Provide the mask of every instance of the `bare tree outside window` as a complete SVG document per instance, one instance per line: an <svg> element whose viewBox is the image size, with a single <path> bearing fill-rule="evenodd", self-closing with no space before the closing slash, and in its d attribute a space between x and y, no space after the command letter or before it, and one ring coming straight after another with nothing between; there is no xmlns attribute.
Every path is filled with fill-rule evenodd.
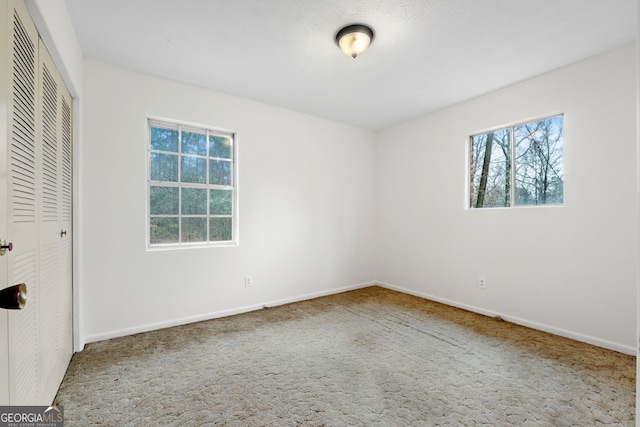
<svg viewBox="0 0 640 427"><path fill-rule="evenodd" d="M515 153L515 171L516 205L563 204L563 116L557 116L549 119L514 127L514 132L516 144Z"/></svg>
<svg viewBox="0 0 640 427"><path fill-rule="evenodd" d="M488 207L503 207L510 206L511 176L511 134L510 129L502 129L472 137L471 165L471 197L470 206L475 208Z"/></svg>
<svg viewBox="0 0 640 427"><path fill-rule="evenodd" d="M538 121L510 127L472 136L470 143L470 208L504 207L524 205L537 205L562 204L564 200L563 191L563 115Z"/></svg>

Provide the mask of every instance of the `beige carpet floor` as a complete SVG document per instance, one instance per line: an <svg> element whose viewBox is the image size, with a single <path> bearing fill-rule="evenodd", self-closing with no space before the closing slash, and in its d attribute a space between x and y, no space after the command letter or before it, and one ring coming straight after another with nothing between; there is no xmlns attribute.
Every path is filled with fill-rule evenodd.
<svg viewBox="0 0 640 427"><path fill-rule="evenodd" d="M67 426L521 426L634 426L636 358L377 287L372 287L327 297L199 323L89 344L83 352L75 354L55 401L64 407Z"/></svg>

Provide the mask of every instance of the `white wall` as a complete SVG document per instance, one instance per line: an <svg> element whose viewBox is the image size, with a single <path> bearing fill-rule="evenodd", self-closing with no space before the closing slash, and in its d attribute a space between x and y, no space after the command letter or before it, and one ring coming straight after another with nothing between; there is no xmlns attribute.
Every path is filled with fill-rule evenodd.
<svg viewBox="0 0 640 427"><path fill-rule="evenodd" d="M256 308L260 306L339 291L378 280L383 285L513 321L624 352L635 354L637 239L635 95L635 46L628 46L374 134L370 132L216 92L127 71L92 60L85 60L85 85L82 212L83 325L87 342ZM233 129L240 135L240 247L158 252L145 251L145 208L146 114ZM480 210L465 209L467 135L498 126L561 112L565 114L565 203L563 207ZM244 288L243 275L251 273L257 286ZM477 289L477 277L486 277L487 289Z"/></svg>
<svg viewBox="0 0 640 427"><path fill-rule="evenodd" d="M73 97L79 96L82 90L82 68L83 56L72 24L64 0L24 0L31 16L61 75Z"/></svg>
<svg viewBox="0 0 640 427"><path fill-rule="evenodd" d="M638 265L638 203L636 195L636 53L634 45L613 51L382 131L378 135L378 279L388 286L492 315L498 314L513 321L635 355L636 327L636 273ZM470 210L465 208L467 171L466 152L469 135L498 126L557 113L565 113L565 203L563 207ZM486 290L477 288L478 276L486 279Z"/></svg>
<svg viewBox="0 0 640 427"><path fill-rule="evenodd" d="M633 194L637 166L635 140L635 49L629 46L378 133L378 165L375 169L372 133L214 92L148 77L89 61L86 85L91 103L84 108L82 56L62 0L29 0L25 1L40 32L75 99L74 213L76 350L89 341L225 313L254 308L262 304L324 293L378 279L386 285L488 314L499 314L521 323L635 354L636 340L637 199ZM238 130L241 150L241 246L149 254L144 249L144 117L147 113ZM565 112L566 203L563 208L471 211L465 209L465 147L469 133L555 112ZM245 289L241 284L243 275L252 273L257 287ZM375 230L372 215L377 194L379 229ZM475 287L478 275L488 279L484 292ZM371 251L378 245L377 269ZM91 128L86 138L82 137L85 122Z"/></svg>
<svg viewBox="0 0 640 427"><path fill-rule="evenodd" d="M87 59L84 64L84 98L83 191L79 200L83 213L83 321L87 342L190 321L258 308L270 304L327 293L372 282L375 278L374 222L375 218L375 144L372 132L216 92L132 72ZM148 252L145 246L146 220L146 115L162 117L235 130L239 135L239 178L240 246ZM253 275L254 287L244 288L243 276Z"/></svg>

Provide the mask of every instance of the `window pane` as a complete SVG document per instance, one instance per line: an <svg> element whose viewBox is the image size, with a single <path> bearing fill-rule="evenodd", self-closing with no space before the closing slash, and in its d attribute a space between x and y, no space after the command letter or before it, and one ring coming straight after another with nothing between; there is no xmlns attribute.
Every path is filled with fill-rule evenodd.
<svg viewBox="0 0 640 427"><path fill-rule="evenodd" d="M177 217L169 218L152 218L150 220L150 244L178 243L179 225Z"/></svg>
<svg viewBox="0 0 640 427"><path fill-rule="evenodd" d="M150 189L150 215L177 215L179 212L179 189L176 187L168 187L152 186Z"/></svg>
<svg viewBox="0 0 640 427"><path fill-rule="evenodd" d="M176 130L165 129L163 128L151 127L150 132L150 146L152 150L156 150L174 152L178 153L178 131Z"/></svg>
<svg viewBox="0 0 640 427"><path fill-rule="evenodd" d="M187 132L182 132L182 141L181 152L185 154L190 154L206 156L206 135L197 133Z"/></svg>
<svg viewBox="0 0 640 427"><path fill-rule="evenodd" d="M515 199L515 205L563 204L563 115L551 118L519 126L514 128L515 147L515 184L516 188Z"/></svg>
<svg viewBox="0 0 640 427"><path fill-rule="evenodd" d="M227 161L217 160L210 160L209 164L210 184L221 185L231 185L231 162Z"/></svg>
<svg viewBox="0 0 640 427"><path fill-rule="evenodd" d="M178 247L183 243L193 243L208 244L212 242L233 242L233 228L237 226L235 214L234 162L234 135L194 125L172 123L149 119L149 177L148 181L149 231L149 240L151 245L163 244Z"/></svg>
<svg viewBox="0 0 640 427"><path fill-rule="evenodd" d="M470 204L471 208L494 207L503 207L510 206L511 180L511 152L510 129L508 128L471 137L470 186Z"/></svg>
<svg viewBox="0 0 640 427"><path fill-rule="evenodd" d="M157 181L178 182L178 156L169 154L155 153L150 153L150 158L151 180Z"/></svg>
<svg viewBox="0 0 640 427"><path fill-rule="evenodd" d="M182 215L207 215L207 189L182 188Z"/></svg>
<svg viewBox="0 0 640 427"><path fill-rule="evenodd" d="M232 215L232 191L228 190L210 190L210 215Z"/></svg>
<svg viewBox="0 0 640 427"><path fill-rule="evenodd" d="M231 218L223 217L225 218L210 218L210 241L225 241L232 240L232 223Z"/></svg>
<svg viewBox="0 0 640 427"><path fill-rule="evenodd" d="M207 225L206 218L182 218L182 242L207 242Z"/></svg>
<svg viewBox="0 0 640 427"><path fill-rule="evenodd" d="M188 156L182 157L181 173L182 177L181 181L191 183L206 183L206 159Z"/></svg>
<svg viewBox="0 0 640 427"><path fill-rule="evenodd" d="M214 157L225 158L231 159L232 147L232 142L231 138L225 137L209 135L209 145L210 157Z"/></svg>

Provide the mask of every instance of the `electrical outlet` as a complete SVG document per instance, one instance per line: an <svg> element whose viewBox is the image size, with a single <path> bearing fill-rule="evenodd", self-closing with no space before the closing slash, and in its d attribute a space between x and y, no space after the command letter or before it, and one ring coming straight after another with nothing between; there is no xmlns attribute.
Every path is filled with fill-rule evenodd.
<svg viewBox="0 0 640 427"><path fill-rule="evenodd" d="M252 287L253 285L253 281L252 276L246 276L245 275L244 280L245 287Z"/></svg>
<svg viewBox="0 0 640 427"><path fill-rule="evenodd" d="M478 287L481 289L485 289L486 287L485 278L478 278Z"/></svg>

